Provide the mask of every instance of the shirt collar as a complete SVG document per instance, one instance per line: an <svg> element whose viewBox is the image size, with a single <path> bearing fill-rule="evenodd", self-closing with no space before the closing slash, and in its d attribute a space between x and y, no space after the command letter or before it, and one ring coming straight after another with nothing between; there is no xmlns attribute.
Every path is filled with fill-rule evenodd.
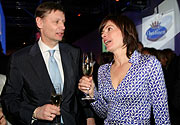
<svg viewBox="0 0 180 125"><path fill-rule="evenodd" d="M136 63L137 64L139 60L140 55L141 57L141 53L139 53L136 49L131 56L129 60L130 63Z"/></svg>
<svg viewBox="0 0 180 125"><path fill-rule="evenodd" d="M51 48L47 46L47 45L43 43L41 37L40 38L38 42L40 49L43 53L48 51L51 50L59 51L59 45L58 43L55 47Z"/></svg>
<svg viewBox="0 0 180 125"><path fill-rule="evenodd" d="M141 53L139 53L136 49L131 56L129 60L130 63L138 63L138 60L141 55ZM114 61L114 58L109 65L109 69L110 68Z"/></svg>

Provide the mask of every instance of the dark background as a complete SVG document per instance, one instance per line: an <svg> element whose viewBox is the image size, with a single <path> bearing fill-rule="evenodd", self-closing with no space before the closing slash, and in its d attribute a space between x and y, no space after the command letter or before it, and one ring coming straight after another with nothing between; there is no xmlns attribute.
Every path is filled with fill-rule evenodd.
<svg viewBox="0 0 180 125"><path fill-rule="evenodd" d="M51 1L60 2L64 7L66 11L66 24L65 22L66 29L64 38L65 42L72 43L98 28L99 24L103 17L109 13L120 13L127 10L140 11L147 9L150 4L150 0L118 0L120 1L112 0L1 0L2 7L4 12L6 25L6 51L15 49L16 50L23 47L33 43L35 39L37 30L36 29L34 14L36 7L41 3L47 1ZM79 13L82 16L78 16Z"/></svg>

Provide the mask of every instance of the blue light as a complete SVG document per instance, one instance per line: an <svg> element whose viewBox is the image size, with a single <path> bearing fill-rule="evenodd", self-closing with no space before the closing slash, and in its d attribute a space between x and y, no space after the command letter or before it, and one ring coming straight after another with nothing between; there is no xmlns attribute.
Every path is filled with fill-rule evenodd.
<svg viewBox="0 0 180 125"><path fill-rule="evenodd" d="M6 29L5 23L5 19L3 11L1 4L0 2L0 39L2 47L4 53L6 54L6 32L5 27Z"/></svg>
<svg viewBox="0 0 180 125"><path fill-rule="evenodd" d="M129 6L130 4L130 2L127 2L126 5Z"/></svg>

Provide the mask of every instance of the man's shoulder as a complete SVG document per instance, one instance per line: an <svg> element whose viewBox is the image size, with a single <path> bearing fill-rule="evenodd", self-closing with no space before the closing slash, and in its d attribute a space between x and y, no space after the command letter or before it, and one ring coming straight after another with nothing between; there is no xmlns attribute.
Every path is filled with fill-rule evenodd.
<svg viewBox="0 0 180 125"><path fill-rule="evenodd" d="M79 49L79 47L73 45L68 43L62 42L64 43L60 43L60 46L66 47L72 49Z"/></svg>
<svg viewBox="0 0 180 125"><path fill-rule="evenodd" d="M32 45L25 47L15 51L15 52L10 55L10 60L12 60L21 61L21 62L27 59L28 57L29 59L30 52L32 48Z"/></svg>
<svg viewBox="0 0 180 125"><path fill-rule="evenodd" d="M14 55L22 55L27 54L30 50L32 46L31 44L30 46L29 46L19 49L12 54Z"/></svg>
<svg viewBox="0 0 180 125"><path fill-rule="evenodd" d="M62 49L67 52L75 53L79 52L78 53L80 52L80 48L67 43L60 43L60 49Z"/></svg>

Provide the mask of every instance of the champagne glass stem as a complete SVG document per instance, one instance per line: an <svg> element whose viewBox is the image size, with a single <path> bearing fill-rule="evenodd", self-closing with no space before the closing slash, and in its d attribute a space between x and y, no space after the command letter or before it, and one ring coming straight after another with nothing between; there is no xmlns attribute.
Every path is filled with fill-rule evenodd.
<svg viewBox="0 0 180 125"><path fill-rule="evenodd" d="M87 92L87 97L90 97L89 93L89 89L91 88L87 88L88 94Z"/></svg>

